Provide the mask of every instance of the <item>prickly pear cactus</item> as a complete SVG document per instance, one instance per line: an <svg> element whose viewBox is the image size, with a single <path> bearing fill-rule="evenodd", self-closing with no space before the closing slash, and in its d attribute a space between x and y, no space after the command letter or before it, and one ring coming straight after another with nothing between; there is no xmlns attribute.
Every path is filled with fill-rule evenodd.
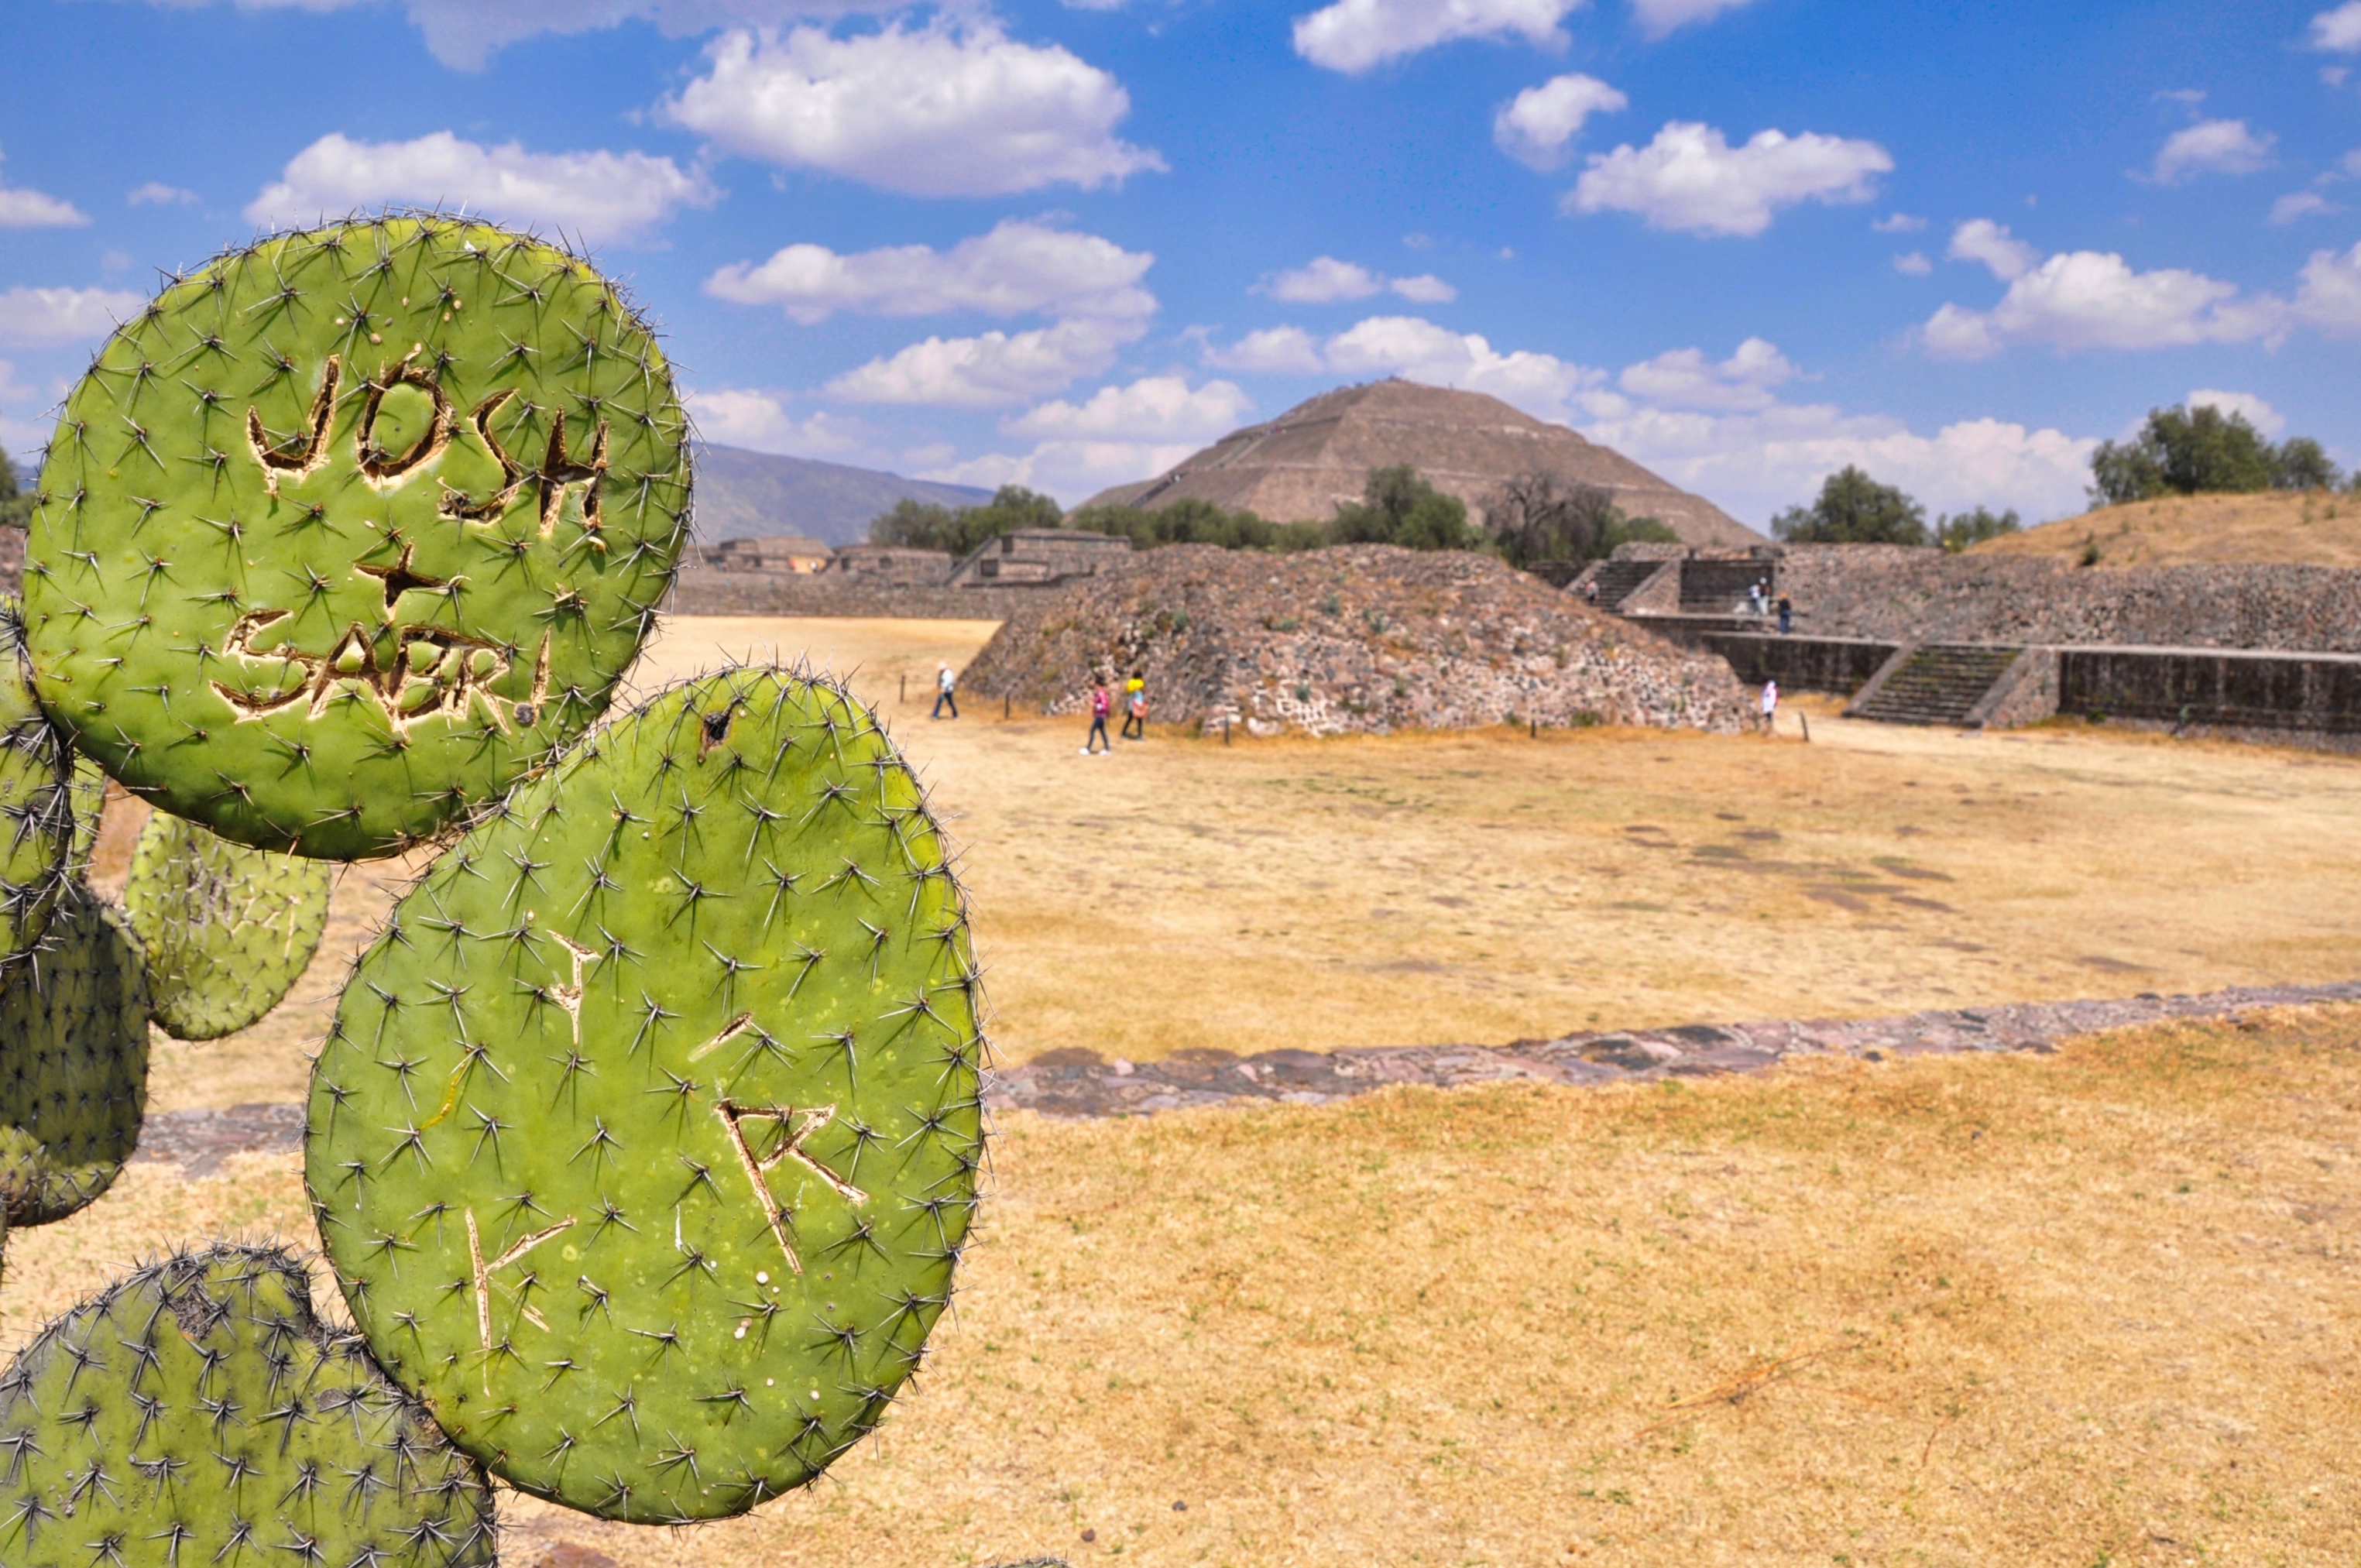
<svg viewBox="0 0 2361 1568"><path fill-rule="evenodd" d="M195 823L156 811L142 829L123 896L124 916L144 947L150 1011L156 1022L177 1039L216 1039L253 1023L275 1007L302 975L322 937L329 914L332 872L325 862L236 845Z"/></svg>
<svg viewBox="0 0 2361 1568"><path fill-rule="evenodd" d="M0 1449L7 1452L0 1557L13 1568L196 1568L212 1563L456 1568L493 1563L493 1508L486 1480L373 1365L355 1335L334 1332L313 1317L305 1271L285 1252L222 1245L141 1269L46 1327L0 1379Z"/></svg>
<svg viewBox="0 0 2361 1568"><path fill-rule="evenodd" d="M75 752L67 788L72 820L71 840L66 862L66 874L70 880L87 880L101 828L108 782L104 770L93 758Z"/></svg>
<svg viewBox="0 0 2361 1568"><path fill-rule="evenodd" d="M26 615L41 703L112 775L162 807L253 846L347 860L390 853L499 791L599 715L671 578L690 498L686 427L666 362L645 323L587 263L551 247L476 223L408 215L271 236L181 278L113 336L71 396L49 450L27 535Z"/></svg>
<svg viewBox="0 0 2361 1568"><path fill-rule="evenodd" d="M15 971L42 935L66 879L64 868L73 828L66 784L71 757L65 742L37 707L24 655L23 629L16 599L0 598L0 981Z"/></svg>
<svg viewBox="0 0 2361 1568"><path fill-rule="evenodd" d="M811 1479L874 1424L919 1360L966 1235L982 1149L976 977L959 886L918 784L869 712L838 688L771 671L741 671L670 690L586 742L454 846L399 907L349 982L312 1080L305 1169L327 1253L374 1353L465 1449L522 1489L610 1518L647 1522L730 1515Z"/></svg>
<svg viewBox="0 0 2361 1568"><path fill-rule="evenodd" d="M0 992L0 1195L10 1224L38 1225L67 1217L104 1194L136 1147L144 1116L148 1060L148 1007L141 952L115 910L82 883L68 884L36 959Z"/></svg>

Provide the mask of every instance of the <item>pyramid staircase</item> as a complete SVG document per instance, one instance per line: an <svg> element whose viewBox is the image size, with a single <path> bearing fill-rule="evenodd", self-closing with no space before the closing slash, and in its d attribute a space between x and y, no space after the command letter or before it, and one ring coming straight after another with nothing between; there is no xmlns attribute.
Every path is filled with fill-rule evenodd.
<svg viewBox="0 0 2361 1568"><path fill-rule="evenodd" d="M1660 560L1622 560L1609 559L1600 564L1592 578L1598 588L1597 608L1610 612L1619 609L1624 600L1635 593L1669 563Z"/></svg>
<svg viewBox="0 0 2361 1568"><path fill-rule="evenodd" d="M1896 653L1896 663L1882 673L1847 710L1849 716L1889 723L1961 726L2016 659L2022 650L2007 646L1928 643Z"/></svg>

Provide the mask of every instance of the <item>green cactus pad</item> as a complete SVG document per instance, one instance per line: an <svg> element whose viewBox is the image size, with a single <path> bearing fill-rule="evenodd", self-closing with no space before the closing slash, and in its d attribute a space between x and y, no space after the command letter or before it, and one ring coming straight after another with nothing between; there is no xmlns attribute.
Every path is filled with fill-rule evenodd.
<svg viewBox="0 0 2361 1568"><path fill-rule="evenodd" d="M0 598L0 979L13 972L41 937L66 881L65 867L73 828L68 788L70 749L36 704L24 655L23 627L16 599Z"/></svg>
<svg viewBox="0 0 2361 1568"><path fill-rule="evenodd" d="M41 948L25 971L0 992L0 1196L12 1224L39 1225L68 1217L103 1194L135 1149L143 1122L148 1063L148 1004L141 951L116 911L83 884L68 884Z"/></svg>
<svg viewBox="0 0 2361 1568"><path fill-rule="evenodd" d="M149 1005L155 1021L176 1039L216 1039L256 1022L278 1004L303 972L326 927L332 886L332 870L321 861L236 845L194 823L159 811L149 816L135 852L123 898L124 916L145 948Z"/></svg>
<svg viewBox="0 0 2361 1568"><path fill-rule="evenodd" d="M373 1365L356 1335L333 1331L313 1317L305 1271L285 1252L225 1245L141 1269L46 1327L0 1379L0 1448L9 1458L0 1483L0 1559L14 1568L197 1568L215 1564L456 1568L494 1562L493 1508L487 1481Z"/></svg>
<svg viewBox="0 0 2361 1568"><path fill-rule="evenodd" d="M41 703L126 787L244 844L344 860L391 853L500 790L602 712L671 578L690 500L686 427L666 362L644 323L588 264L554 247L481 225L422 215L274 236L177 280L107 343L69 400L49 451L29 528L26 572L28 639Z"/></svg>
<svg viewBox="0 0 2361 1568"><path fill-rule="evenodd" d="M920 787L871 714L838 688L773 671L741 671L668 690L525 785L443 856L358 963L312 1077L305 1170L327 1253L373 1351L460 1444L519 1487L609 1518L646 1522L730 1515L811 1479L879 1420L949 1298L982 1157L976 980L961 894Z"/></svg>
<svg viewBox="0 0 2361 1568"><path fill-rule="evenodd" d="M87 880L101 828L108 782L104 769L91 757L78 752L74 754L68 784L68 796L73 819L71 846L66 861L66 874L70 880Z"/></svg>

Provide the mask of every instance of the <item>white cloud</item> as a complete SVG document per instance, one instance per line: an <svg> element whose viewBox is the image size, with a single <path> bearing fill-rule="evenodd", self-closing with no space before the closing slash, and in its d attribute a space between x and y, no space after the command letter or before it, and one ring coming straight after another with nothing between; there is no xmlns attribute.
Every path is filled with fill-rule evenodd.
<svg viewBox="0 0 2361 1568"><path fill-rule="evenodd" d="M1933 262L1923 253L1916 250L1896 255L1894 258L1893 264L1896 271L1906 276L1920 277L1929 275L1933 269Z"/></svg>
<svg viewBox="0 0 2361 1568"><path fill-rule="evenodd" d="M403 142L368 143L331 133L312 143L287 164L279 181L266 188L245 210L247 219L261 225L296 225L334 218L360 208L394 204L451 207L524 225L552 225L592 241L623 238L661 225L677 207L710 205L719 194L700 170L683 170L669 158L633 152L533 153L516 141L489 148L444 131Z"/></svg>
<svg viewBox="0 0 2361 1568"><path fill-rule="evenodd" d="M1617 381L1622 390L1643 402L1661 407L1751 411L1770 407L1776 400L1773 389L1793 378L1797 372L1774 345L1759 337L1749 337L1728 360L1713 364L1696 347L1674 350L1624 368Z"/></svg>
<svg viewBox="0 0 2361 1568"><path fill-rule="evenodd" d="M6 451L17 467L20 484L30 488L36 476L29 470L34 454L46 443L54 426L41 416L47 406L57 400L41 396L16 378L13 365L0 359L0 451Z"/></svg>
<svg viewBox="0 0 2361 1568"><path fill-rule="evenodd" d="M2267 296L2241 301L2237 286L2180 269L2136 273L2119 254L2084 251L2056 255L2014 280L2001 302L1990 312L1974 312L1946 302L1921 330L1928 350L1946 357L1982 358L2013 344L2046 343L2062 348L2145 348L2246 341L2273 335L2282 329L2283 306Z"/></svg>
<svg viewBox="0 0 2361 1568"><path fill-rule="evenodd" d="M1309 333L1298 327L1284 326L1250 332L1226 349L1208 349L1205 362L1214 367L1257 373L1309 375L1327 369L1318 344Z"/></svg>
<svg viewBox="0 0 2361 1568"><path fill-rule="evenodd" d="M2240 414L2266 437L2275 438L2286 428L2287 419L2260 396L2249 393L2201 389L2189 392L2186 401L2190 408L2212 407L2226 414Z"/></svg>
<svg viewBox="0 0 2361 1568"><path fill-rule="evenodd" d="M2361 52L2361 0L2345 0L2344 4L2315 15L2311 20L2311 47L2315 49L2336 52Z"/></svg>
<svg viewBox="0 0 2361 1568"><path fill-rule="evenodd" d="M2293 311L2299 319L2338 336L2361 336L2361 243L2344 253L2328 250L2313 252L2302 270Z"/></svg>
<svg viewBox="0 0 2361 1568"><path fill-rule="evenodd" d="M1080 405L1060 400L1039 405L1001 425L1007 434L1072 441L1208 442L1236 429L1252 407L1252 400L1233 382L1216 379L1191 389L1184 375L1172 374L1143 378L1124 386L1104 386Z"/></svg>
<svg viewBox="0 0 2361 1568"><path fill-rule="evenodd" d="M828 385L831 393L852 401L967 408L1005 407L1047 396L1112 367L1123 346L1143 335L1146 323L1138 319L1077 318L1016 334L994 331L970 337L931 337L836 377Z"/></svg>
<svg viewBox="0 0 2361 1568"><path fill-rule="evenodd" d="M2323 67L2318 74L2323 84L2334 90L2341 89L2351 75L2351 68L2340 65Z"/></svg>
<svg viewBox="0 0 2361 1568"><path fill-rule="evenodd" d="M1627 95L1595 77L1571 72L1522 91L1496 115L1492 132L1497 145L1511 158L1541 171L1555 169L1565 160L1569 146L1591 114L1618 112L1628 106Z"/></svg>
<svg viewBox="0 0 2361 1568"><path fill-rule="evenodd" d="M1749 4L1749 0L1633 0L1632 9L1644 32L1652 38L1660 38L1684 25L1708 20L1723 12Z"/></svg>
<svg viewBox="0 0 2361 1568"><path fill-rule="evenodd" d="M148 296L136 291L65 288L38 288L17 286L0 293L0 345L15 347L53 347L97 339L110 333L117 323L144 308Z"/></svg>
<svg viewBox="0 0 2361 1568"><path fill-rule="evenodd" d="M1927 218L1896 212L1872 222L1871 225L1872 232L1883 234L1913 233L1924 231L1928 225Z"/></svg>
<svg viewBox="0 0 2361 1568"><path fill-rule="evenodd" d="M1092 191L1167 165L1158 154L1119 140L1114 130L1131 110L1128 94L1115 78L1061 48L1016 43L985 17L962 23L943 19L916 30L895 22L873 33L838 38L817 27L798 27L785 37L731 31L708 51L708 71L661 107L664 116L735 152L786 167L815 169L890 191L922 196L998 196L1067 182Z"/></svg>
<svg viewBox="0 0 2361 1568"><path fill-rule="evenodd" d="M1280 271L1257 285L1255 290L1279 301L1300 303L1325 303L1365 299L1388 291L1417 302L1444 303L1455 300L1458 292L1451 284L1431 274L1392 279L1358 265L1323 255L1302 268Z"/></svg>
<svg viewBox="0 0 2361 1568"><path fill-rule="evenodd" d="M2278 198L2271 208L2268 220L2273 225L2281 225L2294 222L2304 216L2325 214L2339 210L2318 192L2306 191L2288 193Z"/></svg>
<svg viewBox="0 0 2361 1568"><path fill-rule="evenodd" d="M135 206L149 204L159 205L192 204L202 199L197 192L159 181L148 181L126 193L126 203Z"/></svg>
<svg viewBox="0 0 2361 1568"><path fill-rule="evenodd" d="M1334 4L1295 20L1291 33L1296 52L1316 65L1345 73L1357 73L1457 38L1521 37L1539 48L1559 49L1569 41L1557 24L1583 0L1338 0Z"/></svg>
<svg viewBox="0 0 2361 1568"><path fill-rule="evenodd" d="M2246 174L2268 167L2277 137L2270 133L2255 134L2243 119L2204 121L2171 134L2159 150L2150 175L2158 183L2169 184L2183 181L2202 172Z"/></svg>
<svg viewBox="0 0 2361 1568"><path fill-rule="evenodd" d="M765 391L739 389L715 389L690 391L687 400L699 438L719 444L793 456L854 462L878 467L891 461L873 428L856 418L818 411L799 421L787 410L785 397Z"/></svg>
<svg viewBox="0 0 2361 1568"><path fill-rule="evenodd" d="M2097 441L1991 418L1956 422L1927 437L1895 418L1846 414L1834 406L1779 404L1759 412L1730 414L1643 409L1582 425L1582 432L1761 527L1782 507L1808 499L1828 475L1847 465L1859 466L1883 482L1898 485L1935 512L1961 510L1978 505L2017 510L2034 521L2083 510L2089 457Z"/></svg>
<svg viewBox="0 0 2361 1568"><path fill-rule="evenodd" d="M1946 255L1949 259L1977 262L1986 267L2001 281L2012 281L2033 269L2040 261L2040 254L2035 247L2014 237L2008 228L1991 220L1979 218L1962 223L1955 230Z"/></svg>
<svg viewBox="0 0 2361 1568"><path fill-rule="evenodd" d="M1140 442L1051 440L1038 444L1029 453L987 455L918 470L918 477L994 488L1011 483L1044 491L1071 506L1108 487L1148 479L1178 463L1197 449L1197 443L1160 444Z"/></svg>
<svg viewBox="0 0 2361 1568"><path fill-rule="evenodd" d="M1719 236L1754 236L1768 228L1776 210L1807 199L1828 203L1866 202L1874 196L1874 177L1894 168L1891 156L1875 142L1806 133L1791 137L1775 129L1764 130L1740 148L1731 148L1721 130L1700 123L1669 122L1645 149L1624 145L1609 154L1593 155L1565 205L1586 214L1609 210L1639 214L1652 227Z"/></svg>
<svg viewBox="0 0 2361 1568"><path fill-rule="evenodd" d="M87 225L92 220L69 202L27 188L0 185L0 228L71 227Z"/></svg>
<svg viewBox="0 0 2361 1568"><path fill-rule="evenodd" d="M741 262L722 267L705 284L707 293L739 303L781 305L791 318L808 325L840 311L885 316L911 316L968 311L1000 316L1036 313L1057 316L1137 317L1153 313L1157 301L1138 283L1155 259L1151 253L1126 251L1110 240L1032 221L1012 219L940 252L921 244L843 255L814 244L783 247L759 267Z"/></svg>

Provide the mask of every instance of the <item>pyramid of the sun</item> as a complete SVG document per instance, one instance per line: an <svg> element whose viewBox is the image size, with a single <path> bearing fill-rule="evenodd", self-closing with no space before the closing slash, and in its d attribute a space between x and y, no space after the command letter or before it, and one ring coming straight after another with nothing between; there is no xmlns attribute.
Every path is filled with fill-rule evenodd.
<svg viewBox="0 0 2361 1568"><path fill-rule="evenodd" d="M1462 499L1478 521L1499 484L1521 474L1546 473L1567 484L1603 488L1628 516L1653 516L1692 545L1752 545L1766 540L1704 499L1679 489L1622 455L1561 425L1542 422L1488 395L1390 379L1323 393L1268 422L1237 430L1150 481L1106 489L1086 503L1159 508L1189 496L1279 521L1326 521L1341 504L1361 499L1370 468L1408 464L1436 488Z"/></svg>

